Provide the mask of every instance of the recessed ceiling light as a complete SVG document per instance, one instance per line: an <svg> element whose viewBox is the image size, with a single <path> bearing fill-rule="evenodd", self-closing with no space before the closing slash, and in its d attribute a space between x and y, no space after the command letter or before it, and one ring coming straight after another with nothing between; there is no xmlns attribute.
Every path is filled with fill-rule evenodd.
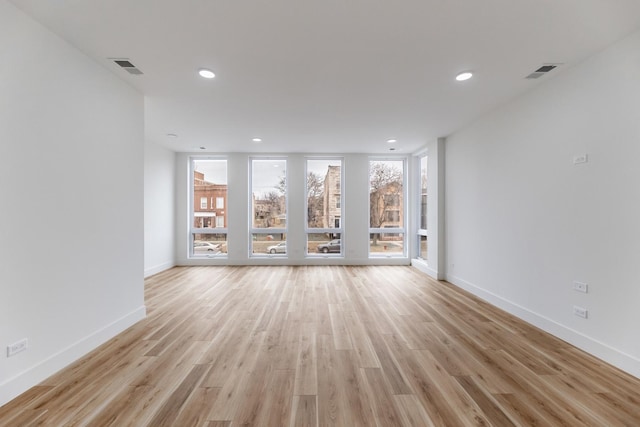
<svg viewBox="0 0 640 427"><path fill-rule="evenodd" d="M258 143L262 142L262 139L260 138L253 138L252 141L256 143Z"/></svg>
<svg viewBox="0 0 640 427"><path fill-rule="evenodd" d="M395 139L389 139L388 138L387 143L392 144L397 142L397 140Z"/></svg>
<svg viewBox="0 0 640 427"><path fill-rule="evenodd" d="M165 135L169 138L177 138L178 135L173 133L169 133Z"/></svg>
<svg viewBox="0 0 640 427"><path fill-rule="evenodd" d="M204 69L200 69L198 72L201 77L209 79L213 79L215 76L215 75L211 70L202 68Z"/></svg>
<svg viewBox="0 0 640 427"><path fill-rule="evenodd" d="M473 75L472 73L467 71L468 72L463 72L457 75L456 78L457 81L465 81L471 78Z"/></svg>

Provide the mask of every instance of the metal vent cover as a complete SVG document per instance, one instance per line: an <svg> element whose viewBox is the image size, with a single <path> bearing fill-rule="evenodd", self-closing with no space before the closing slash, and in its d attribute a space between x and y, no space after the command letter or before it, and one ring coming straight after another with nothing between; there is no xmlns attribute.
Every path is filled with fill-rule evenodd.
<svg viewBox="0 0 640 427"><path fill-rule="evenodd" d="M551 71L557 67L557 65L544 65L535 71L538 73L546 73Z"/></svg>
<svg viewBox="0 0 640 427"><path fill-rule="evenodd" d="M554 63L546 63L548 64L544 64L537 69L533 72L525 77L527 79L537 79L543 76L556 68L562 64Z"/></svg>
<svg viewBox="0 0 640 427"><path fill-rule="evenodd" d="M123 68L135 68L135 66L128 60L121 59L119 60L114 60L114 62L118 65Z"/></svg>
<svg viewBox="0 0 640 427"><path fill-rule="evenodd" d="M107 58L112 61L117 65L126 71L130 74L135 75L143 75L144 73L139 69L127 58Z"/></svg>

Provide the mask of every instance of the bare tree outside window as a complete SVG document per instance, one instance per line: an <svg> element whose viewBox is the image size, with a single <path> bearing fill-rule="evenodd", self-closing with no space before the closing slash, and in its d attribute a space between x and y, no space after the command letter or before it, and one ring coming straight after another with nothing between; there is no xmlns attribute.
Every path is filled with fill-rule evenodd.
<svg viewBox="0 0 640 427"><path fill-rule="evenodd" d="M251 243L251 256L286 256L287 252L286 240L287 226L287 176L286 171L287 159L266 158L262 159L254 158L251 162L251 217L250 221Z"/></svg>
<svg viewBox="0 0 640 427"><path fill-rule="evenodd" d="M317 173L310 170L307 174L307 210L308 228L323 228L324 201L324 177Z"/></svg>
<svg viewBox="0 0 640 427"><path fill-rule="evenodd" d="M286 160L276 159L253 159L252 164L252 228L260 229L267 228L286 228Z"/></svg>
<svg viewBox="0 0 640 427"><path fill-rule="evenodd" d="M404 209L403 202L404 162L401 160L376 160L370 162L369 174L370 188L370 229L393 228L403 228ZM382 234L379 232L374 232L372 238L372 245L377 246L380 239L392 239L397 236Z"/></svg>

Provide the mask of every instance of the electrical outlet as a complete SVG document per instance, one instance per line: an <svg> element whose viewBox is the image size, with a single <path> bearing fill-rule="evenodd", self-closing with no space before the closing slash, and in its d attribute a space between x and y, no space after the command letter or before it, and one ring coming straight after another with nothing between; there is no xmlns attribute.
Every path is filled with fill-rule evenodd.
<svg viewBox="0 0 640 427"><path fill-rule="evenodd" d="M585 308L577 306L574 306L573 309L573 314L577 316L586 319L588 318L588 310Z"/></svg>
<svg viewBox="0 0 640 427"><path fill-rule="evenodd" d="M28 342L27 338L25 338L17 342L7 346L7 357L10 357L15 355L16 354L26 350L28 346Z"/></svg>
<svg viewBox="0 0 640 427"><path fill-rule="evenodd" d="M579 292L588 293L588 285L585 283L574 281L573 284L573 288L574 290Z"/></svg>

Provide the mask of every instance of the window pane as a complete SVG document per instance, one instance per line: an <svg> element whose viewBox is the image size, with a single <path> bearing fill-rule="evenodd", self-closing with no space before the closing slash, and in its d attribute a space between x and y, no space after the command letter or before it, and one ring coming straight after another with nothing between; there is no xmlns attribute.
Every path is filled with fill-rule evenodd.
<svg viewBox="0 0 640 427"><path fill-rule="evenodd" d="M403 198L404 162L401 160L382 160L378 161L370 161L369 175L370 187L370 228L403 228L404 209Z"/></svg>
<svg viewBox="0 0 640 427"><path fill-rule="evenodd" d="M193 256L202 256L227 255L227 243L226 234L211 234L197 233L193 235Z"/></svg>
<svg viewBox="0 0 640 427"><path fill-rule="evenodd" d="M286 234L281 233L275 234L266 234L258 233L252 235L252 254L282 255L286 255L287 251L286 242Z"/></svg>
<svg viewBox="0 0 640 427"><path fill-rule="evenodd" d="M307 254L342 254L342 249L341 237L340 233L307 233Z"/></svg>
<svg viewBox="0 0 640 427"><path fill-rule="evenodd" d="M427 227L427 161L429 157L425 156L420 159L420 228L426 231Z"/></svg>
<svg viewBox="0 0 640 427"><path fill-rule="evenodd" d="M211 228L220 227L216 224L227 224L226 218L227 214L224 207L227 196L227 161L223 159L214 160L208 159L196 159L194 161L193 184L194 217L192 224L194 228ZM222 208L218 208L211 203L207 203L218 198L222 200Z"/></svg>
<svg viewBox="0 0 640 427"><path fill-rule="evenodd" d="M252 189L252 228L286 228L287 219L286 216L286 193L287 189L286 174L286 160L282 159L252 159L252 181L251 185Z"/></svg>
<svg viewBox="0 0 640 427"><path fill-rule="evenodd" d="M404 234L400 233L370 233L370 254L379 255L400 256L404 255Z"/></svg>
<svg viewBox="0 0 640 427"><path fill-rule="evenodd" d="M421 235L417 237L419 237L420 246L419 247L419 257L422 259L426 260L428 259L427 254L427 236Z"/></svg>
<svg viewBox="0 0 640 427"><path fill-rule="evenodd" d="M341 179L342 159L307 159L307 228L339 228L342 214L341 209L342 202L341 185Z"/></svg>

